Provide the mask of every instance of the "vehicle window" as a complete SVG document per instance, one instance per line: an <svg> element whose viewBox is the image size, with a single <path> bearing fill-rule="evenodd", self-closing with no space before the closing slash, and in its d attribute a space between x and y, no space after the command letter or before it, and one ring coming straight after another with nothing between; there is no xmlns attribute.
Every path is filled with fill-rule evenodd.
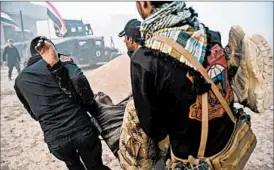
<svg viewBox="0 0 274 170"><path fill-rule="evenodd" d="M71 32L76 32L76 28L75 27L71 27Z"/></svg>
<svg viewBox="0 0 274 170"><path fill-rule="evenodd" d="M78 32L82 32L83 30L84 29L80 26L78 26Z"/></svg>
<svg viewBox="0 0 274 170"><path fill-rule="evenodd" d="M83 40L81 41L79 41L79 49L87 49L88 48L87 41Z"/></svg>
<svg viewBox="0 0 274 170"><path fill-rule="evenodd" d="M95 41L95 44L98 46L102 46L102 42L100 41Z"/></svg>

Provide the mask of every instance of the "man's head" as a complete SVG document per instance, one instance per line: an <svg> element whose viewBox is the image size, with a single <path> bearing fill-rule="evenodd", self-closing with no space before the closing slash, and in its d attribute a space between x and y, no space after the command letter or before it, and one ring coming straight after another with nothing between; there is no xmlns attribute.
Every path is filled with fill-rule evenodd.
<svg viewBox="0 0 274 170"><path fill-rule="evenodd" d="M55 46L52 41L45 37L41 36L38 36L36 37L31 41L30 46L30 50L31 56L35 56L39 55L38 51L37 50L38 45L39 47L39 42L40 44L41 45L42 45L41 42L46 40L48 42L52 44L55 49Z"/></svg>
<svg viewBox="0 0 274 170"><path fill-rule="evenodd" d="M13 46L13 42L10 38L7 42L8 42L8 46L11 47Z"/></svg>
<svg viewBox="0 0 274 170"><path fill-rule="evenodd" d="M136 4L137 9L139 13L143 20L144 19L145 19L151 14L154 9L159 7L166 3L171 3L174 1L137 1Z"/></svg>
<svg viewBox="0 0 274 170"><path fill-rule="evenodd" d="M128 50L131 51L135 51L133 50L137 49L140 44L142 40L140 30L141 22L136 19L129 20L125 27L123 31L119 33L118 37L123 37L124 35L124 41L126 45Z"/></svg>

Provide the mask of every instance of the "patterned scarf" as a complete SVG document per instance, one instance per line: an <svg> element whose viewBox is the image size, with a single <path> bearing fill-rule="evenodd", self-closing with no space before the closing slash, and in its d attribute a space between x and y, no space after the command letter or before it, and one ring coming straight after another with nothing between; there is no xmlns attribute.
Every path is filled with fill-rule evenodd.
<svg viewBox="0 0 274 170"><path fill-rule="evenodd" d="M181 45L193 55L200 63L204 62L206 54L207 38L205 29L204 25L200 23L197 19L197 15L192 8L186 8L185 2L179 1L175 1L171 3L167 3L153 10L152 14L145 19L142 24L140 30L145 40L145 46L149 48L163 52L193 68L196 70L196 68L191 64L180 54L176 50L169 46L154 39L152 34L156 34L161 36L165 36L169 38L174 40Z"/></svg>

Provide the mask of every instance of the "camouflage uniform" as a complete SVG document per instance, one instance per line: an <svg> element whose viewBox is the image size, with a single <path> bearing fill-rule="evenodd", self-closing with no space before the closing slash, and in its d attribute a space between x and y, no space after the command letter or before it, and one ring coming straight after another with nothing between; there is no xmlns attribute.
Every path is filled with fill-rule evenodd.
<svg viewBox="0 0 274 170"><path fill-rule="evenodd" d="M141 127L138 119L133 101L129 101L126 107L121 130L121 134L119 144L119 148L118 155L120 162L120 164L123 169L132 170L140 169L145 170L149 170L154 169L154 167L159 158L164 156L169 146L169 142L168 138L158 144L158 146L149 138L147 136Z"/></svg>

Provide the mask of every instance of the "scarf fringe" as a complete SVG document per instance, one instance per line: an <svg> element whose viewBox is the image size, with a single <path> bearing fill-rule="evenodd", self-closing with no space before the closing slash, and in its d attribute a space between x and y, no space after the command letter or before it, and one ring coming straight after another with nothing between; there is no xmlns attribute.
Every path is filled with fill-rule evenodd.
<svg viewBox="0 0 274 170"><path fill-rule="evenodd" d="M196 70L198 70L188 61L176 50L170 46L164 43L157 41L150 35L154 34L167 37L175 41L181 45L187 50L201 63L203 63L205 59L207 46L207 38L205 28L202 24L200 24L196 17L197 15L194 10L190 8L186 8L185 3L180 1L176 1L174 2L165 4L158 8L154 10L152 14L143 22L140 29L145 39L145 46L152 49L157 50L169 55L190 67ZM183 25L181 26L174 26L176 25Z"/></svg>

